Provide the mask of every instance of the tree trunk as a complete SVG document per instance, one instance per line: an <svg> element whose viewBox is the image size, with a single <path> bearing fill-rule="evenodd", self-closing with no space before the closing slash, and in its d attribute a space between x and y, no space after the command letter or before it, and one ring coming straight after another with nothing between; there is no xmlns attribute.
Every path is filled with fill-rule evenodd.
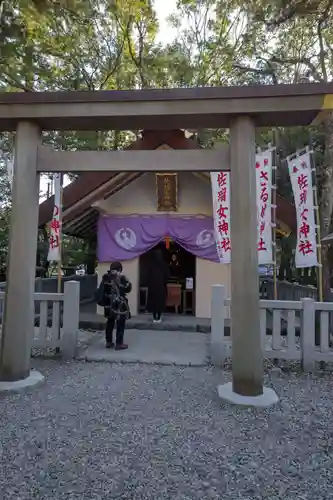
<svg viewBox="0 0 333 500"><path fill-rule="evenodd" d="M330 231L333 203L333 113L330 113L323 125L325 136L325 151L323 164L319 170L320 186L320 214L321 236L322 238L328 235ZM324 300L329 301L330 299L330 285L331 265L329 255L330 254L328 245L323 245L322 250L323 280L323 284Z"/></svg>

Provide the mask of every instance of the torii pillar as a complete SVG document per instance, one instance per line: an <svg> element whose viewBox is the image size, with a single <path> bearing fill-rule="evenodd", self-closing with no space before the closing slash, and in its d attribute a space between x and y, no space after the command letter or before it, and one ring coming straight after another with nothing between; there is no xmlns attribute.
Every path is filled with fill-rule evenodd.
<svg viewBox="0 0 333 500"><path fill-rule="evenodd" d="M16 390L33 385L42 381L44 377L37 371L30 371L31 346L34 330L34 297L39 199L39 175L37 171L37 154L41 136L40 128L35 124L28 122L20 122L17 127L16 132L15 154L13 176L12 199L12 211L10 223L10 232L5 299L5 304L2 328L0 368L0 391Z"/></svg>
<svg viewBox="0 0 333 500"><path fill-rule="evenodd" d="M258 266L257 235L256 177L255 164L255 126L251 118L246 116L238 116L230 125L230 148L231 170L230 174L231 186L231 243L232 247L231 266L231 325L232 347L232 382L218 387L218 392L221 399L230 403L248 406L269 406L278 402L278 397L272 389L263 387L263 356L260 331L259 289Z"/></svg>

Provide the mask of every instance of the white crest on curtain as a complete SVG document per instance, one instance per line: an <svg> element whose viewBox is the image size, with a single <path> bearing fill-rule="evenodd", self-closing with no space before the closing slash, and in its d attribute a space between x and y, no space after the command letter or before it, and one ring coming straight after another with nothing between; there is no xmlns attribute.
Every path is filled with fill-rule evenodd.
<svg viewBox="0 0 333 500"><path fill-rule="evenodd" d="M117 243L120 247L124 249L129 250L135 247L137 239L135 233L132 229L127 227L128 228L120 228L115 234L115 239Z"/></svg>

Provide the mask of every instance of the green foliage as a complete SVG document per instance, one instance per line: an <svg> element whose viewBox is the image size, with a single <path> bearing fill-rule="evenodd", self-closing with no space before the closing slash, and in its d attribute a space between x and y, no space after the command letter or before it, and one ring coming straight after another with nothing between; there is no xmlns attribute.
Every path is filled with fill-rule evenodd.
<svg viewBox="0 0 333 500"><path fill-rule="evenodd" d="M48 90L96 90L224 85L250 85L333 81L333 0L250 0L245 3L238 0L178 0L176 9L169 21L177 31L176 38L163 45L156 38L159 28L157 15L153 0L0 0L0 90L29 92ZM275 142L282 160L289 154L311 142L316 154L317 178L320 198L321 216L326 234L329 229L333 206L333 118L318 128L309 129L301 128L257 131L257 143L262 147ZM56 149L117 149L126 146L139 132L134 130L130 132L47 132L42 139ZM0 252L5 252L8 239L8 218L10 211L10 194L4 162L0 160ZM228 131L222 130L197 130L197 143L204 147L211 147L218 141L228 142ZM285 163L281 160L277 180L279 194L292 200L289 179ZM66 243L67 261L78 261L82 258L83 246L70 238ZM11 141L5 138L2 157L10 152Z"/></svg>
<svg viewBox="0 0 333 500"><path fill-rule="evenodd" d="M0 273L1 273L6 264L9 234L9 226L11 210L11 187L8 175L7 166L8 161L11 161L11 136L8 134L4 134L0 139Z"/></svg>
<svg viewBox="0 0 333 500"><path fill-rule="evenodd" d="M87 255L89 251L88 245L80 239L66 235L63 235L62 245L63 267L75 267L86 263Z"/></svg>

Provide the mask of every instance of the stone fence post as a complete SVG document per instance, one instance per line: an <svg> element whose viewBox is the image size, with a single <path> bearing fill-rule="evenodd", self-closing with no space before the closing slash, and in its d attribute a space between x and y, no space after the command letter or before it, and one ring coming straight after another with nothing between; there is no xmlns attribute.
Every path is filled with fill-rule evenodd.
<svg viewBox="0 0 333 500"><path fill-rule="evenodd" d="M79 323L80 301L80 283L76 281L68 281L64 283L64 294L63 317L63 333L61 339L61 353L65 359L73 359L77 353L78 339Z"/></svg>
<svg viewBox="0 0 333 500"><path fill-rule="evenodd" d="M306 372L313 372L315 367L314 351L315 349L315 315L314 300L310 298L303 298L302 301L301 330L301 341L302 363L302 369Z"/></svg>
<svg viewBox="0 0 333 500"><path fill-rule="evenodd" d="M225 310L225 287L221 285L212 285L211 308L211 333L210 356L211 363L216 366L223 367L225 359L225 343L224 332Z"/></svg>

